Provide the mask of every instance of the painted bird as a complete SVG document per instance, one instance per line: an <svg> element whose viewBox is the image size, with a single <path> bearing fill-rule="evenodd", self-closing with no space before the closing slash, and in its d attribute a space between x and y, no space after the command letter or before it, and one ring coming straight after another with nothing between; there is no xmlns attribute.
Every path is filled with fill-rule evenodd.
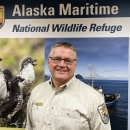
<svg viewBox="0 0 130 130"><path fill-rule="evenodd" d="M13 77L12 73L10 69L6 68L7 69L2 70L4 71L0 70L0 99L1 101L5 101L8 96L9 96L10 82Z"/></svg>
<svg viewBox="0 0 130 130"><path fill-rule="evenodd" d="M0 118L7 118L7 122L8 121L10 122L12 117L21 109L23 101L23 96L21 91L20 86L19 84L24 81L24 79L20 77L16 76L18 77L14 77L11 81L11 84L10 95L6 101L2 103L2 105L0 107Z"/></svg>
<svg viewBox="0 0 130 130"><path fill-rule="evenodd" d="M7 68L3 70L4 76L6 80L7 91L8 95L9 96L11 85L11 80L13 77L11 70L8 68Z"/></svg>
<svg viewBox="0 0 130 130"><path fill-rule="evenodd" d="M22 62L21 66L21 70L19 74L16 76L21 76L19 77L26 79L24 81L20 83L20 87L23 93L23 96L25 99L28 94L30 89L33 85L35 80L35 75L34 68L33 68L36 64L34 63L38 60L31 58L33 57L29 57L25 58Z"/></svg>
<svg viewBox="0 0 130 130"><path fill-rule="evenodd" d="M4 76L3 72L2 72L0 68L0 100L5 100L7 92L6 82ZM2 58L0 58L0 61L2 61Z"/></svg>
<svg viewBox="0 0 130 130"><path fill-rule="evenodd" d="M7 90L6 79L5 79L3 71L0 70L0 100L2 101L6 99L7 94Z"/></svg>

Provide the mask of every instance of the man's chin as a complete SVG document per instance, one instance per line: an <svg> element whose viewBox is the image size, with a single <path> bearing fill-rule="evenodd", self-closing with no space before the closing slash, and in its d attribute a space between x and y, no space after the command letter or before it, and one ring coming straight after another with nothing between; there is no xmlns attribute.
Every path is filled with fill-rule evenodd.
<svg viewBox="0 0 130 130"><path fill-rule="evenodd" d="M66 81L67 79L67 77L63 76L59 76L54 78L56 79L56 80L60 82L60 81L63 82L61 81Z"/></svg>
<svg viewBox="0 0 130 130"><path fill-rule="evenodd" d="M66 77L56 77L57 80L66 80Z"/></svg>
<svg viewBox="0 0 130 130"><path fill-rule="evenodd" d="M56 71L56 74L59 75L65 75L67 73L64 71Z"/></svg>

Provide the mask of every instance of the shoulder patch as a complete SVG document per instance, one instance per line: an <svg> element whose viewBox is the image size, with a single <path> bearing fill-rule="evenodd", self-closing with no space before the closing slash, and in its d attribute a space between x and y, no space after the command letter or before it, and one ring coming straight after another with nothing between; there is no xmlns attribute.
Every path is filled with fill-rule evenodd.
<svg viewBox="0 0 130 130"><path fill-rule="evenodd" d="M98 110L100 114L101 118L103 122L103 123L107 124L109 121L109 116L107 108L104 102L102 105L98 106Z"/></svg>

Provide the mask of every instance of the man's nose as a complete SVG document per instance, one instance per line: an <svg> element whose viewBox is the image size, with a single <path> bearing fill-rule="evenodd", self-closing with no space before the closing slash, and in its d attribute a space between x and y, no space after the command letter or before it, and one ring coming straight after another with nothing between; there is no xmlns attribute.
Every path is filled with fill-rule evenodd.
<svg viewBox="0 0 130 130"><path fill-rule="evenodd" d="M59 66L66 66L66 65L63 59L62 59L60 63L59 62Z"/></svg>

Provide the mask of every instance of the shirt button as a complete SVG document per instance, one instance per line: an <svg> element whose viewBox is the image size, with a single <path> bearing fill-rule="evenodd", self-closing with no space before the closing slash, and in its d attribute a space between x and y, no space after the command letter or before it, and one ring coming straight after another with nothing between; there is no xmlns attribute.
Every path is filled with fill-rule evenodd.
<svg viewBox="0 0 130 130"><path fill-rule="evenodd" d="M58 95L56 92L55 95Z"/></svg>

